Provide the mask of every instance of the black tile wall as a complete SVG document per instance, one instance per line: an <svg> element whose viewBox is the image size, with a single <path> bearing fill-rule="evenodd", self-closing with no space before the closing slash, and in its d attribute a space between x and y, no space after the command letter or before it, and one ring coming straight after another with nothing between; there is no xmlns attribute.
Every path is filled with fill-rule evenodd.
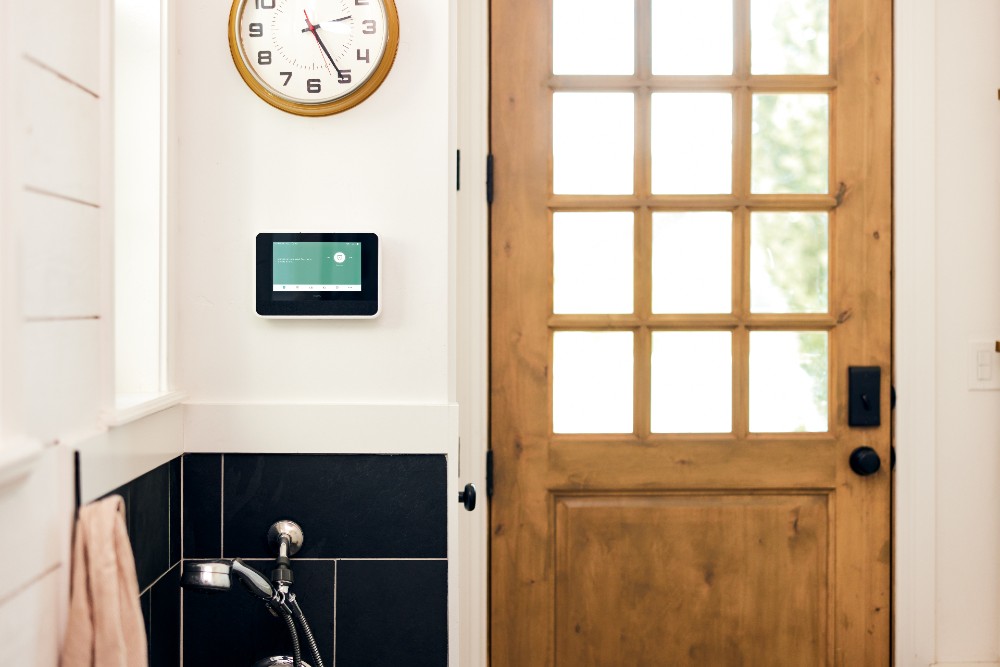
<svg viewBox="0 0 1000 667"><path fill-rule="evenodd" d="M444 456L403 455L225 455L223 459L224 481L223 516L223 552L226 557L273 557L266 540L266 530L275 521L285 518L299 522L306 537L298 558L446 558L446 490L445 461Z"/></svg>
<svg viewBox="0 0 1000 667"><path fill-rule="evenodd" d="M271 614L263 602L246 592L238 585L227 593L208 593L184 589L184 667L213 667L227 665L250 667L264 657L292 654L291 641L285 623ZM293 560L293 570L296 581L292 588L309 623L325 665L333 665L334 623L334 588L336 563L332 561L297 561ZM273 564L272 560L246 560L247 564L268 575ZM303 659L310 664L314 664L306 646L305 636L299 631Z"/></svg>
<svg viewBox="0 0 1000 667"><path fill-rule="evenodd" d="M150 589L150 626L151 630L148 634L149 648L149 667L180 667L180 628L181 618L179 576L181 564L177 563Z"/></svg>
<svg viewBox="0 0 1000 667"><path fill-rule="evenodd" d="M177 457L111 492L124 497L126 509L126 522L135 562L140 594L140 605L146 625L150 667L180 667L180 595L179 582L181 543L181 457Z"/></svg>
<svg viewBox="0 0 1000 667"><path fill-rule="evenodd" d="M447 561L352 561L338 562L336 612L337 624L336 645L337 667L379 667L387 665L405 665L409 667L441 667L447 664Z"/></svg>
<svg viewBox="0 0 1000 667"><path fill-rule="evenodd" d="M183 458L184 497L183 501L184 511L183 531L184 535L184 558L220 558L222 554L221 537L221 499L222 495L221 476L221 466L222 456L218 454L187 454Z"/></svg>
<svg viewBox="0 0 1000 667"><path fill-rule="evenodd" d="M169 518L170 522L169 533L174 539L170 540L169 562L171 566L181 560L182 556L181 549L182 519L182 457L178 457L169 463L169 496L171 500L169 508Z"/></svg>
<svg viewBox="0 0 1000 667"><path fill-rule="evenodd" d="M325 663L331 667L377 665L399 667L445 667L447 663L447 510L446 459L436 455L192 455L183 458L185 560L197 558L241 557L268 575L275 556L265 540L268 527L278 519L292 519L302 526L306 544L291 560L296 579L293 589L311 625ZM183 666L252 665L261 658L291 653L286 627L255 598L236 586L228 593L208 594L186 589L183 596ZM303 658L311 663L303 640Z"/></svg>
<svg viewBox="0 0 1000 667"><path fill-rule="evenodd" d="M305 546L291 561L296 580L293 589L309 621L326 666L446 667L447 663L447 494L445 457L429 455L251 455L190 454L170 461L114 491L125 499L128 526L140 588L140 605L146 622L150 667L180 667L182 655L185 667L250 666L263 657L292 654L286 626L268 612L263 603L236 586L229 593L207 594L179 588L183 560L239 557L268 575L274 554L266 542L266 529L277 519L293 519L304 528ZM303 659L312 663L302 637Z"/></svg>
<svg viewBox="0 0 1000 667"><path fill-rule="evenodd" d="M169 464L164 464L131 482L128 512L129 533L135 559L140 592L147 589L170 567L170 487Z"/></svg>

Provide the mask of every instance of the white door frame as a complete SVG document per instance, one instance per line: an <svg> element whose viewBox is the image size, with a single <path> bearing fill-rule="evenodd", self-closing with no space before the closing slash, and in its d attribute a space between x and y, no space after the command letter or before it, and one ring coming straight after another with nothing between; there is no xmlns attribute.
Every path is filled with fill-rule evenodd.
<svg viewBox="0 0 1000 667"><path fill-rule="evenodd" d="M485 472L486 451L489 447L489 214L486 200L486 163L489 146L489 0L463 0L457 3L457 65L454 86L458 130L457 145L460 154L454 240L456 249L455 274L457 373L456 389L460 412L459 488L470 482L479 490L476 510L459 512L458 596L461 629L457 641L452 640L451 647L459 651L459 664L465 667L488 665L489 503L486 495Z"/></svg>
<svg viewBox="0 0 1000 667"><path fill-rule="evenodd" d="M894 438L899 455L895 473L895 560L894 565L895 667L926 667L936 662L936 574L935 369L936 276L935 225L936 184L935 169L935 65L936 61L935 0L894 0L894 202L894 372L894 382L900 397L895 411Z"/></svg>

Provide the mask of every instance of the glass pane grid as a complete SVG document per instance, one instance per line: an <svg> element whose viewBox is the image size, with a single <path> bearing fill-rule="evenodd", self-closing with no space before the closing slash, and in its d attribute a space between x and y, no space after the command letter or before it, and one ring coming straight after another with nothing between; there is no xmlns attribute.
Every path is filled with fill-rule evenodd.
<svg viewBox="0 0 1000 667"><path fill-rule="evenodd" d="M630 190L622 180L603 190L593 184L583 193L556 183L559 207L601 209L599 194L618 194L606 209L611 212L634 206L635 270L631 294L620 294L613 307L556 307L553 314L573 314L573 327L554 324L555 334L580 334L607 326L608 333L628 333L638 352L628 363L629 399L637 402L627 429L624 404L618 405L616 424L602 427L605 434L633 431L641 437L711 437L824 432L828 427L829 333L802 327L824 326L830 310L826 292L825 250L787 252L782 258L801 256L824 263L806 296L784 294L785 308L768 305L752 308L752 257L751 210L793 210L801 215L824 214L834 205L829 201L828 146L816 145L808 152L795 153L793 142L785 153L805 165L805 156L820 153L819 168L804 185L782 182L772 175L781 165L768 164L764 176L754 176L755 125L754 110L761 100L775 108L767 120L791 118L796 128L808 119L827 142L833 111L812 103L835 89L829 54L824 51L824 25L796 36L796 49L810 49L812 59L805 63L789 60L765 64L760 35L752 49L752 30L766 34L759 17L752 17L751 0L715 3L729 25L730 49L705 49L687 62L677 54L682 45L659 43L654 31L678 31L669 21L691 5L674 0L623 1L620 8L632 21L650 19L647 33L625 38L632 57L621 54L590 68L568 64L564 56L553 68L552 94L596 94L632 100L630 167L614 169L633 183ZM731 170L724 189L704 181L685 185L680 171L663 172L659 189L650 140L655 139L655 94L673 93L724 94L732 99ZM732 217L730 292L728 306L722 284L709 286L710 300L657 287L670 272L657 267L654 219L659 212L682 215L703 212L711 200L729 203L720 212ZM675 410L657 414L655 405L665 396L679 396L669 377L694 377L693 367L679 351L685 340L711 340L721 323L730 346L728 415L715 421ZM774 377L794 380L810 411L807 419L781 422L769 400L776 388L765 369L773 365L783 370ZM706 42L726 31L702 16L696 27ZM787 11L787 0L767 0L766 11L776 14ZM617 17L598 29L627 33ZM828 0L809 0L811 16L826 14L813 5L828 7ZM584 433L564 423L555 433ZM785 101L802 102L789 110L782 107ZM624 152L614 157L623 165L628 160ZM765 329L755 324L766 313ZM663 143L677 146L681 136ZM615 381L624 390L625 376ZM630 298L634 308L621 305ZM715 377L724 375L716 365Z"/></svg>

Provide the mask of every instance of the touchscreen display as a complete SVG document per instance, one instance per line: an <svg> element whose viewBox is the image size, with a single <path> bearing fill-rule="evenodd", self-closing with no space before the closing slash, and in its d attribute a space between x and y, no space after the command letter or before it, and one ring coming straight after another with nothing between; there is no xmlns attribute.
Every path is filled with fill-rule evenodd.
<svg viewBox="0 0 1000 667"><path fill-rule="evenodd" d="M360 242L307 241L276 241L272 243L273 256L272 284L274 292L314 292L329 291L362 292L362 250Z"/></svg>

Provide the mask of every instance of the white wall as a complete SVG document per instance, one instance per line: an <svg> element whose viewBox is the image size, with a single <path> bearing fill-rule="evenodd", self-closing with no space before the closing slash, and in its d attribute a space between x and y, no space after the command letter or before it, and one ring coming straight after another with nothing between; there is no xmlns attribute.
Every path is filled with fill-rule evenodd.
<svg viewBox="0 0 1000 667"><path fill-rule="evenodd" d="M897 665L908 667L932 664L952 667L1000 664L1000 392L968 390L969 342L975 339L1000 340L1000 101L997 97L1000 84L1000 5L993 0L896 0L896 385L900 394L896 417L897 451Z"/></svg>
<svg viewBox="0 0 1000 667"><path fill-rule="evenodd" d="M1000 4L994 0L938 0L936 19L937 42L936 111L937 186L936 190L937 306L936 348L937 484L937 655L939 662L1000 662L1000 452L1000 391L976 392L967 390L968 342L972 339L1000 340L1000 54Z"/></svg>
<svg viewBox="0 0 1000 667"><path fill-rule="evenodd" d="M231 3L180 2L175 60L177 83L177 186L179 325L179 383L194 403L404 404L448 402L452 361L449 287L451 278L450 225L454 164L450 99L450 63L453 14L450 0L397 1L401 36L395 64L382 86L359 107L326 118L303 118L276 110L256 97L242 81L230 57L225 28ZM296 321L259 319L254 313L254 235L267 230L359 231L379 233L383 255L383 301L381 317L368 321Z"/></svg>
<svg viewBox="0 0 1000 667"><path fill-rule="evenodd" d="M457 497L458 435L455 371L455 64L456 0L396 0L401 34L394 66L379 89L358 107L330 117L306 118L279 111L254 96L232 63L225 28L232 3L185 0L177 3L175 48L172 58L175 88L172 148L175 181L173 213L176 226L177 386L186 393L184 431L185 451L447 453L449 500ZM377 232L382 254L382 300L380 317L370 320L268 320L255 316L255 235L262 231ZM458 638L457 502L449 503L450 637ZM451 665L459 665L458 641L452 641Z"/></svg>

